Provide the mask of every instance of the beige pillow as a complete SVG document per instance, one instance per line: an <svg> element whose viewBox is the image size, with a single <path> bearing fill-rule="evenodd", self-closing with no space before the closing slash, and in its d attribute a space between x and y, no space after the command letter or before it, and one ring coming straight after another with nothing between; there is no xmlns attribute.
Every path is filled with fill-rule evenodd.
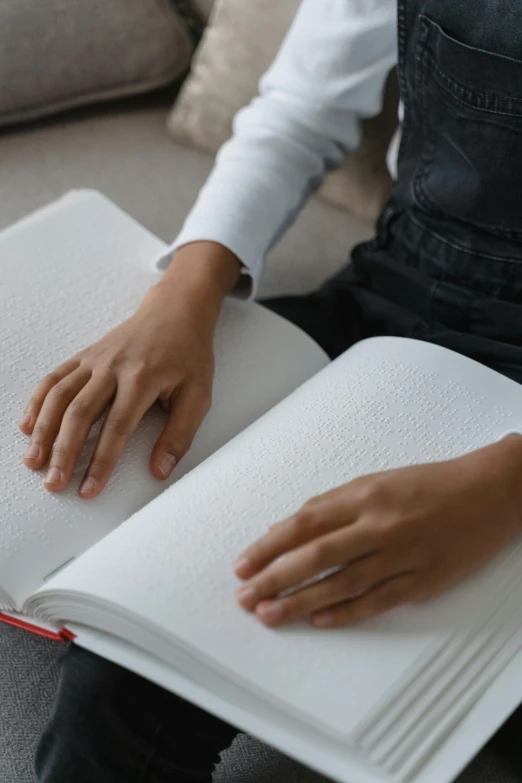
<svg viewBox="0 0 522 783"><path fill-rule="evenodd" d="M193 51L193 43L182 19L169 0L0 0L0 126L33 119L76 106L141 93L172 82L187 71Z"/></svg>
<svg viewBox="0 0 522 783"><path fill-rule="evenodd" d="M295 15L300 0L216 0L205 34L193 60L191 72L168 119L168 127L176 140L215 153L231 135L233 116L257 94L259 79L272 62ZM375 221L389 192L391 179L386 163L386 154L397 123L398 89L394 73L389 80L382 115L363 124L363 143L358 151L348 156L341 170L328 175L319 193L322 198L338 205L367 220ZM209 5L210 0L196 0L201 5Z"/></svg>
<svg viewBox="0 0 522 783"><path fill-rule="evenodd" d="M193 4L201 16L205 21L209 19L214 4L214 0L193 0Z"/></svg>

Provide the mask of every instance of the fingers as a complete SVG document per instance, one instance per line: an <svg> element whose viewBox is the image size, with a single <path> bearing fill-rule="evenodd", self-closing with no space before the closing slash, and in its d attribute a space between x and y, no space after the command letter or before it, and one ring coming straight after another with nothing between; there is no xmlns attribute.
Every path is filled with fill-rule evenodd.
<svg viewBox="0 0 522 783"><path fill-rule="evenodd" d="M237 595L240 605L247 610L254 610L261 601L275 598L284 592L301 586L310 579L315 579L329 570L377 553L377 545L372 533L362 527L351 526L306 544L274 562L241 587ZM364 565L359 565L362 583L366 579L372 579L373 575L364 571Z"/></svg>
<svg viewBox="0 0 522 783"><path fill-rule="evenodd" d="M39 415L43 404L48 394L54 386L76 370L80 364L79 359L71 359L61 365L42 379L35 389L24 410L24 414L19 424L20 429L26 434L30 434Z"/></svg>
<svg viewBox="0 0 522 783"><path fill-rule="evenodd" d="M313 615L312 620L313 624L320 628L332 628L345 626L380 615L411 601L415 600L415 587L414 576L411 571L397 576L377 586L365 595Z"/></svg>
<svg viewBox="0 0 522 783"><path fill-rule="evenodd" d="M65 488L69 482L78 459L88 437L92 426L98 419L114 394L115 386L115 381L107 375L94 375L71 402L64 414L60 414L59 432L56 438L44 484L49 491L59 491Z"/></svg>
<svg viewBox="0 0 522 783"><path fill-rule="evenodd" d="M344 496L337 501L338 491L334 490L330 493L313 499L304 505L295 515L284 521L275 525L261 538L238 558L235 565L235 574L242 579L249 579L277 558L300 546L353 523L357 517L357 509L355 501L351 507L345 486Z"/></svg>
<svg viewBox="0 0 522 783"><path fill-rule="evenodd" d="M93 498L99 495L108 481L112 472L122 453L129 438L146 411L155 402L156 394L152 387L148 390L140 383L133 382L129 379L121 379L120 384L117 389L115 398L102 426L97 442L87 470L79 490L80 494L85 497Z"/></svg>
<svg viewBox="0 0 522 783"><path fill-rule="evenodd" d="M400 568L397 564L383 563L379 556L370 556L324 579L289 596L273 601L262 601L255 609L257 617L266 625L275 626L310 616L319 611L346 601L352 603L359 597L400 574L406 574L405 568Z"/></svg>
<svg viewBox="0 0 522 783"><path fill-rule="evenodd" d="M28 448L24 457L25 464L32 469L39 469L45 465L49 457L51 449L59 431L65 411L81 390L88 384L90 377L90 371L79 368L64 377L49 389L40 407L39 414L32 424L32 434Z"/></svg>
<svg viewBox="0 0 522 783"><path fill-rule="evenodd" d="M188 450L196 433L209 410L211 405L211 391L201 386L188 383L182 387L172 403L172 412L166 425L152 451L150 464L152 472L157 478L166 479L170 474L174 467L182 458Z"/></svg>

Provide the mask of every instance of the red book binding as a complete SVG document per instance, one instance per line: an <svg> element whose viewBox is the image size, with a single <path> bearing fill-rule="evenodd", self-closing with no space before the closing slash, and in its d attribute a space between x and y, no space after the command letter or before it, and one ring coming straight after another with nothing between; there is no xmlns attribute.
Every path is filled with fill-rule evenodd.
<svg viewBox="0 0 522 783"><path fill-rule="evenodd" d="M72 632L65 628L63 628L58 631L53 631L31 623L18 617L0 612L0 622L22 629L44 638L59 642L67 642L74 641L76 637Z"/></svg>

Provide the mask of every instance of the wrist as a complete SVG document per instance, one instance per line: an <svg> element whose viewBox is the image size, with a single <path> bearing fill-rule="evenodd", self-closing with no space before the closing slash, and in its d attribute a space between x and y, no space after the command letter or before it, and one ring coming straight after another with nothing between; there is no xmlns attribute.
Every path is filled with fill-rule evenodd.
<svg viewBox="0 0 522 783"><path fill-rule="evenodd" d="M217 243L204 241L192 243L181 247L175 254L161 280L146 293L142 305L157 307L160 302L171 306L175 302L177 312L180 307L189 309L193 312L212 321L217 320L225 297L238 282L241 274L241 262L231 251Z"/></svg>
<svg viewBox="0 0 522 783"><path fill-rule="evenodd" d="M173 287L205 293L223 299L234 287L240 279L241 271L241 262L229 249L218 243L209 241L201 241L185 245L178 249L171 261L162 279L158 285L162 287Z"/></svg>
<svg viewBox="0 0 522 783"><path fill-rule="evenodd" d="M487 457L484 466L484 479L493 478L499 488L499 510L505 509L506 521L513 523L513 530L514 534L522 532L522 435L515 433L511 433L495 443L476 453L483 454Z"/></svg>

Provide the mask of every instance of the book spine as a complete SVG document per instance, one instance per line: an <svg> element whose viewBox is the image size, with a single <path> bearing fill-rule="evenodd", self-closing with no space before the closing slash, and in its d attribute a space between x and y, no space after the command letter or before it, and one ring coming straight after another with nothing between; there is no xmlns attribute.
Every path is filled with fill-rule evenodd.
<svg viewBox="0 0 522 783"><path fill-rule="evenodd" d="M55 631L29 622L17 617L0 612L0 621L6 624L26 631L47 639L63 643L74 641L77 636L65 628Z"/></svg>

